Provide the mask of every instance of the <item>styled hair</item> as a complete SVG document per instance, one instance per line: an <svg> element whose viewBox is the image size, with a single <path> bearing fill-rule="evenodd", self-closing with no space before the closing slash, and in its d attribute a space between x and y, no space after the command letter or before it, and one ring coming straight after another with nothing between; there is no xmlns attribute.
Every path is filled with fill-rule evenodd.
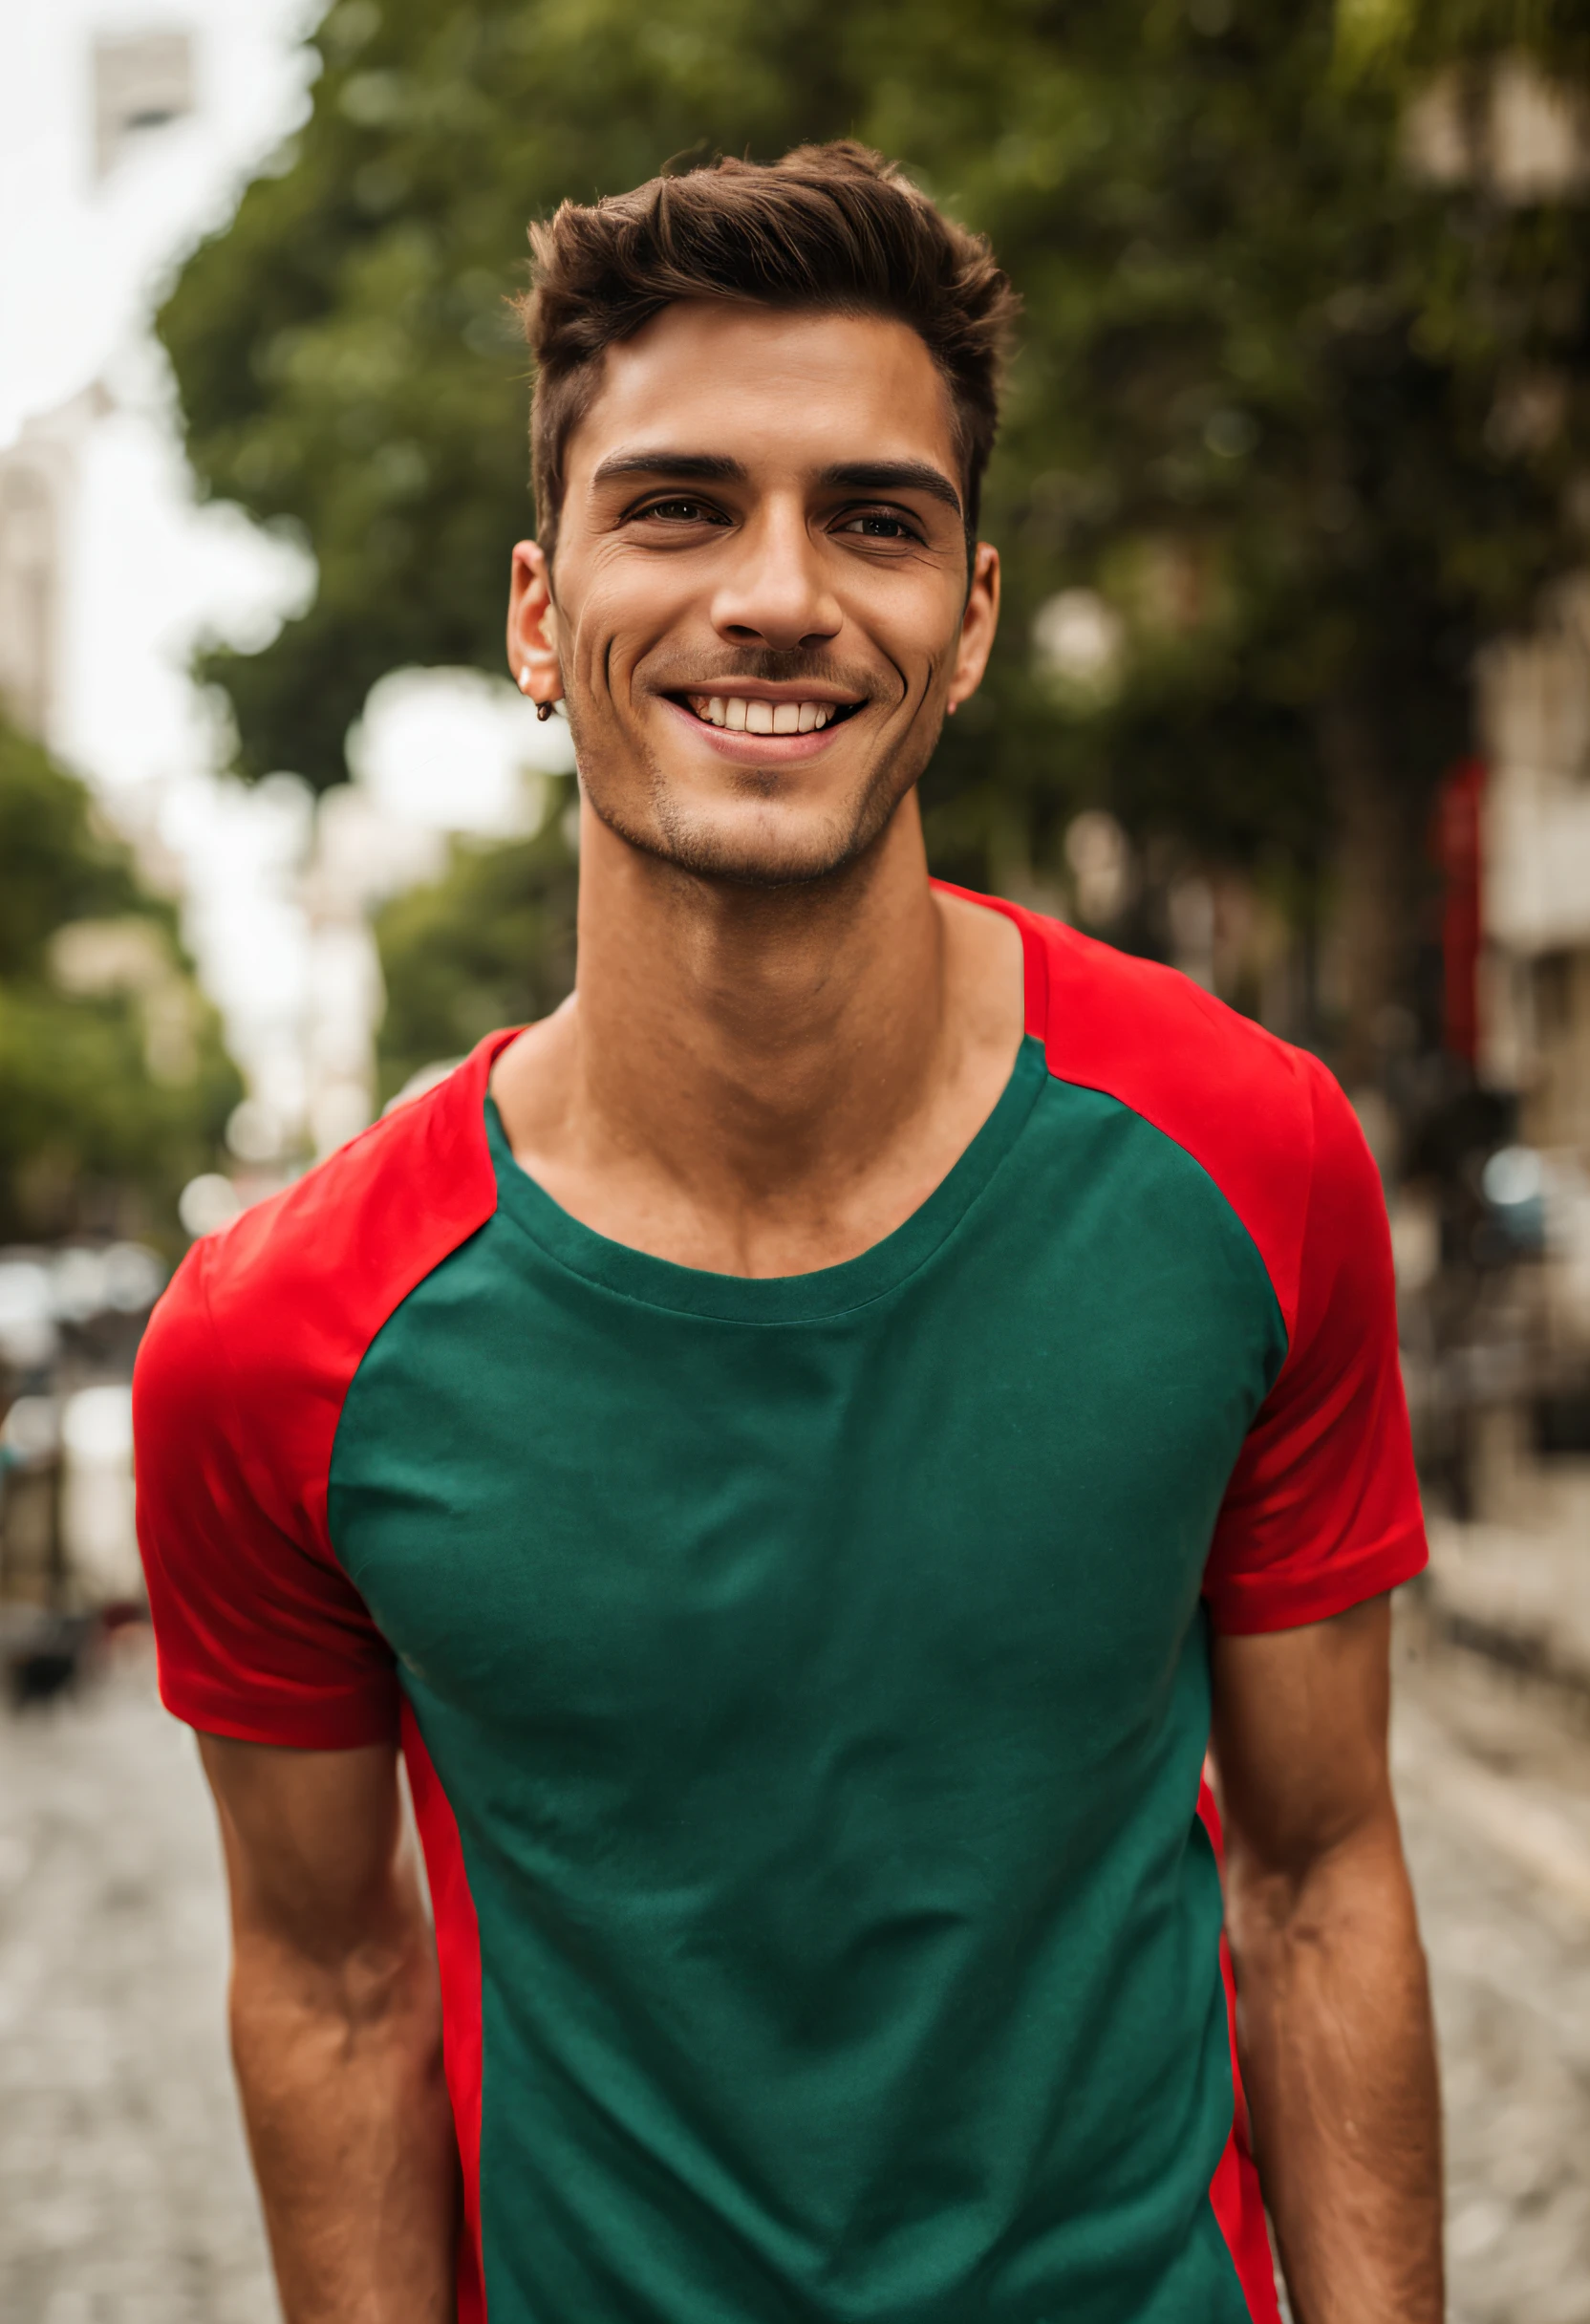
<svg viewBox="0 0 1590 2324"><path fill-rule="evenodd" d="M727 158L586 205L565 201L549 221L531 226L532 288L515 303L536 365L531 420L532 478L541 544L551 557L561 516L568 441L595 397L605 349L628 339L671 303L710 298L896 319L917 332L947 383L952 404L969 544L975 541L981 484L997 431L1000 380L1020 301L984 238L949 220L896 166L856 141L798 146L770 165Z"/></svg>

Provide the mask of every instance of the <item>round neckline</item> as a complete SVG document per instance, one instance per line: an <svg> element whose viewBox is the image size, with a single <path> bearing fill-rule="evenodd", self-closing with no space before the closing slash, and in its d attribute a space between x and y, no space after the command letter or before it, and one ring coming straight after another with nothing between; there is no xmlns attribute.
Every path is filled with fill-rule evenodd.
<svg viewBox="0 0 1590 2324"><path fill-rule="evenodd" d="M819 1321L870 1304L911 1277L949 1238L994 1175L1021 1133L1048 1072L1043 1044L1034 1034L1024 1033L1005 1087L986 1119L936 1187L898 1227L853 1259L819 1270L772 1278L748 1278L688 1267L607 1237L565 1211L515 1159L494 1097L484 1093L484 1128L497 1181L499 1207L550 1259L571 1274L651 1308L731 1322L768 1324Z"/></svg>

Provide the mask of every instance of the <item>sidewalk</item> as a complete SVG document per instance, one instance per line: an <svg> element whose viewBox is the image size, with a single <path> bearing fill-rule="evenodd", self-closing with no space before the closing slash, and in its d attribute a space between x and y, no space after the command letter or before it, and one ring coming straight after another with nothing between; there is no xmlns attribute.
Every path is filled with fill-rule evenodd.
<svg viewBox="0 0 1590 2324"><path fill-rule="evenodd" d="M1506 1517L1466 1525L1432 1517L1429 1527L1431 1563L1425 1595L1426 1612L1439 1633L1524 1673L1590 1699L1590 1462L1562 1461L1525 1479L1524 1489L1509 1495Z"/></svg>
<svg viewBox="0 0 1590 2324"><path fill-rule="evenodd" d="M0 2316L6 2324L281 2324L226 2049L226 1918L217 1832L191 1736L158 1708L148 1639L129 1632L75 1689L16 1715L0 1706Z"/></svg>

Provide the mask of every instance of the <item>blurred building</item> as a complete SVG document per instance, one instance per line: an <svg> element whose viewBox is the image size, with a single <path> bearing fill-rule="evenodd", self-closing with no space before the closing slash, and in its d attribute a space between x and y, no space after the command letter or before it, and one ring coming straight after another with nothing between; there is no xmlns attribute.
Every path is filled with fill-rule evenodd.
<svg viewBox="0 0 1590 2324"><path fill-rule="evenodd" d="M198 507L180 454L166 373L148 321L172 264L198 235L224 222L243 184L303 113L306 71L298 0L176 0L152 11L144 0L55 0L49 10L0 11L0 277L6 282L6 329L0 336L0 700L11 717L91 783L102 810L132 843L146 882L184 900L185 934L246 1071L293 1001L295 922L281 903L270 804L256 809L217 780L227 740L187 676L191 648L206 631L241 644L269 633L305 590L309 561L258 530L236 509ZM74 958L78 987L94 964Z"/></svg>
<svg viewBox="0 0 1590 2324"><path fill-rule="evenodd" d="M1491 770L1484 817L1483 928L1487 945L1482 986L1483 1068L1487 1078L1521 1093L1520 1128L1533 1145L1590 1150L1590 580L1561 592L1549 623L1529 638L1498 644L1485 656L1479 676L1480 722Z"/></svg>
<svg viewBox="0 0 1590 2324"><path fill-rule="evenodd" d="M1579 1354L1590 1365L1590 582L1589 578L1559 591L1547 620L1533 636L1497 645L1484 658L1479 675L1480 721L1489 764L1482 827L1479 1066L1488 1086L1516 1094L1518 1147L1538 1157L1538 1182L1528 1194L1538 1202L1545 1260L1546 1329L1564 1360Z"/></svg>
<svg viewBox="0 0 1590 2324"><path fill-rule="evenodd" d="M1500 641L1483 656L1477 675L1476 724L1488 769L1480 816L1479 911L1480 958L1476 1060L1482 1081L1519 1098L1519 1136L1540 1151L1590 1161L1590 581L1589 577L1559 589L1531 635ZM1505 204L1590 196L1590 99L1519 53L1443 72L1409 111L1406 148L1414 173L1441 184L1479 183ZM1567 382L1541 371L1514 382L1490 420L1499 448L1548 443L1562 424Z"/></svg>
<svg viewBox="0 0 1590 2324"><path fill-rule="evenodd" d="M96 381L50 412L28 420L11 444L0 451L0 697L10 717L34 739L59 746L68 549L79 488L84 447L94 427L109 408L103 388Z"/></svg>
<svg viewBox="0 0 1590 2324"><path fill-rule="evenodd" d="M139 31L122 33L99 32L93 40L94 166L99 180L108 176L135 141L193 113L195 101L194 40L189 30Z"/></svg>
<svg viewBox="0 0 1590 2324"><path fill-rule="evenodd" d="M149 314L171 265L198 235L224 221L244 183L304 113L310 67L300 0L179 0L152 14L144 0L59 0L32 24L0 11L0 273L7 282L7 333L0 344L0 697L14 717L90 780L154 886L183 897L184 933L249 1087L231 1137L240 1200L359 1130L375 1110L375 1037L384 1001L369 915L389 894L443 868L450 833L505 836L532 828L548 804L542 774L569 764L566 727L538 728L511 686L462 672L397 673L376 687L351 749L355 781L317 805L290 768L248 790L224 777L230 738L186 676L191 646L207 633L247 651L263 644L314 585L309 557L224 506L195 507ZM79 989L122 967L78 946L55 965ZM217 1178L192 1208L214 1224L227 1183Z"/></svg>
<svg viewBox="0 0 1590 2324"><path fill-rule="evenodd" d="M1590 575L1556 589L1529 632L1494 641L1475 669L1475 761L1450 773L1432 837L1445 880L1445 1061L1392 1213L1407 1383L1427 1488L1452 1517L1492 1525L1512 1545L1532 1532L1580 1538L1590 1494ZM1435 184L1477 186L1503 206L1590 199L1590 98L1519 53L1454 66L1434 79L1407 115L1406 151L1411 172ZM1510 380L1490 416L1489 435L1499 453L1549 445L1567 415L1568 380L1544 367Z"/></svg>

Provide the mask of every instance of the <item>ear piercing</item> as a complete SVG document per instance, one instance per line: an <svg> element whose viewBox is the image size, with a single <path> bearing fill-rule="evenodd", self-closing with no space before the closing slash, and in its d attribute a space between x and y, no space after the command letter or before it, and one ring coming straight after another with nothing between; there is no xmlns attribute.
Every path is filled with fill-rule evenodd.
<svg viewBox="0 0 1590 2324"><path fill-rule="evenodd" d="M539 722L547 722L554 714L554 705L548 699L536 703L536 715ZM531 672L528 663L521 666L518 682L522 692L528 693L531 681Z"/></svg>

